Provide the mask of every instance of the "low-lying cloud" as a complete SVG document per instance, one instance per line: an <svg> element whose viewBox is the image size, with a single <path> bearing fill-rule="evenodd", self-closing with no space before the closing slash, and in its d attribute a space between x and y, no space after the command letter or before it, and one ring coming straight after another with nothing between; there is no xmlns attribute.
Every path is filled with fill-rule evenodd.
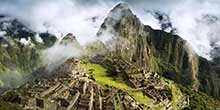
<svg viewBox="0 0 220 110"><path fill-rule="evenodd" d="M82 3L75 0L9 0L11 1L5 0L1 0L0 3L0 14L3 14L17 18L33 30L39 32L44 32L49 31L47 32L52 33L59 37L61 33L66 34L72 32L70 33L74 33L75 36L81 36L77 38L79 39L81 43L84 43L89 41L95 39L95 33L98 29L102 21L101 19L104 19L104 16L110 7L104 4L102 5L98 4L91 5L93 6L87 5L82 5ZM95 18L96 20L93 19Z"/></svg>
<svg viewBox="0 0 220 110"><path fill-rule="evenodd" d="M1 74L0 75L0 87L15 88L22 84L26 81L27 81L24 76L24 73L23 75L20 73L16 71L10 71L12 72L8 72Z"/></svg>
<svg viewBox="0 0 220 110"><path fill-rule="evenodd" d="M74 45L70 43L65 45L63 45L58 42L51 47L47 49L42 51L42 57L44 65L46 65L46 69L49 71L51 71L55 69L62 64L68 59L73 57L76 58L80 57L83 53L83 50L74 46Z"/></svg>

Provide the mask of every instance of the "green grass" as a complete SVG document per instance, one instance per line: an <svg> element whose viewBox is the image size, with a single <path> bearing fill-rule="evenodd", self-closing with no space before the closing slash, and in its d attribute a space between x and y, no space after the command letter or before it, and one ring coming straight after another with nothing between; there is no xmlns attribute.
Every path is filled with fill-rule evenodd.
<svg viewBox="0 0 220 110"><path fill-rule="evenodd" d="M112 86L126 91L132 96L140 103L145 104L153 101L153 100L146 96L141 92L140 91L136 92L131 92L132 88L125 83L125 81L123 81L123 78L116 78L116 80L115 80L111 77L107 75L107 70L105 68L98 64L94 64L88 63L83 65L86 66L84 67L88 70L92 69L94 73L93 72L93 76L97 83L104 87L106 85Z"/></svg>
<svg viewBox="0 0 220 110"><path fill-rule="evenodd" d="M121 109L123 106L121 100L119 100L118 99L119 103L117 103L117 110L121 110ZM117 93L117 98L119 99L119 95Z"/></svg>
<svg viewBox="0 0 220 110"><path fill-rule="evenodd" d="M174 108L174 110L178 110L178 105L177 107L178 101L180 99L178 99L180 95L181 97L182 93L179 87L174 83L170 81L163 78L161 78L162 80L162 84L165 85L169 86L170 89L171 87L172 98L172 102L173 100L172 104Z"/></svg>
<svg viewBox="0 0 220 110"><path fill-rule="evenodd" d="M163 106L158 104L154 106L153 105L153 110L162 110L163 108Z"/></svg>
<svg viewBox="0 0 220 110"><path fill-rule="evenodd" d="M181 96L181 94L182 94L180 90L177 86L178 85L172 84L171 86L172 96L173 102L173 106L175 110L179 110L177 109L178 107L177 105L178 103L179 98L178 100L179 96Z"/></svg>

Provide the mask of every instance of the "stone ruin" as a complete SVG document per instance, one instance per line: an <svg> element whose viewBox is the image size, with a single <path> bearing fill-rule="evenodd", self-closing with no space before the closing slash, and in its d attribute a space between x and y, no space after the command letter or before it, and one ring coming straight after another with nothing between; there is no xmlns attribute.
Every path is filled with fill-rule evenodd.
<svg viewBox="0 0 220 110"><path fill-rule="evenodd" d="M134 89L131 91L140 91L144 93L147 96L155 101L152 105L154 105L158 104L164 107L164 110L172 110L172 102L173 104L172 93L171 88L167 85L162 83L161 76L155 72L147 71L143 68L139 68L139 67L135 65L125 61L122 59L115 58L103 59L105 57L98 56L94 58L97 59L101 59L99 60L91 60L95 63L98 63L105 66L107 64L112 65L112 69L113 68L117 71L112 71L114 76L115 75L122 74L126 79L126 83L131 87ZM179 100L182 102L178 102L178 106L182 106L179 108L184 108L184 106L187 106L187 96L183 95L184 96L179 96ZM151 103L146 106L151 107Z"/></svg>
<svg viewBox="0 0 220 110"><path fill-rule="evenodd" d="M140 110L146 108L146 106L140 104L131 96L125 91L112 87L108 86L102 87L98 85L95 81L89 78L85 70L80 66L80 62L74 59L70 59L49 75L51 76L36 79L35 81L26 83L19 88L5 93L2 95L1 100L9 102L18 104L27 110L115 110L119 109L126 110Z"/></svg>

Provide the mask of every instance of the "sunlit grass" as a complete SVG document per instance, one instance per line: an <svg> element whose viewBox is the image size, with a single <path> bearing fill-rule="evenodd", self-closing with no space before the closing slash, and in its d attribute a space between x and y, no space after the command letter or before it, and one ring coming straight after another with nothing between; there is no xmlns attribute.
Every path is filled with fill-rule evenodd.
<svg viewBox="0 0 220 110"><path fill-rule="evenodd" d="M178 105L178 101L179 99L178 98L182 95L182 91L181 93L180 88L178 88L178 87L174 82L167 80L163 78L160 79L162 79L162 83L165 85L169 86L170 89L171 87L172 100L172 104L175 110L179 110L176 108L178 108L177 103Z"/></svg>
<svg viewBox="0 0 220 110"><path fill-rule="evenodd" d="M84 64L85 68L88 70L92 69L94 73L93 72L93 76L96 81L96 82L102 86L107 85L115 87L126 91L132 96L140 103L145 104L153 101L153 100L146 96L140 91L136 92L131 91L132 89L131 87L126 84L123 80L123 78L116 78L116 80L115 80L111 77L107 75L107 70L105 68L98 64L96 64L86 63L88 64Z"/></svg>

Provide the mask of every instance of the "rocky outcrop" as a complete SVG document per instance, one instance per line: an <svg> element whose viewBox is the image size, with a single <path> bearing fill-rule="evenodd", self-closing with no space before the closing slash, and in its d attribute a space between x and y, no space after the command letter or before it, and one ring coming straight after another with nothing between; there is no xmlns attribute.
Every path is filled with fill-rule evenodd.
<svg viewBox="0 0 220 110"><path fill-rule="evenodd" d="M80 45L75 36L71 33L68 34L62 38L61 42L59 43L62 45L69 45L69 44L73 46L73 47L77 47L76 48L80 46Z"/></svg>
<svg viewBox="0 0 220 110"><path fill-rule="evenodd" d="M148 37L148 32L145 31L144 26L140 21L132 12L128 7L126 4L118 4L116 7L111 10L101 27L97 34L100 37L108 37L105 35L112 35L112 40L110 45L106 45L113 49L113 56L117 56L138 66L150 70L155 70L156 66L153 54L151 51L150 46L146 39L147 35Z"/></svg>
<svg viewBox="0 0 220 110"><path fill-rule="evenodd" d="M177 35L174 35L170 33L167 33L163 31L159 30L154 30L148 26L145 26L147 31L149 32L148 42L151 44L151 48L155 57L156 57L157 62L158 66L158 72L165 77L169 79L173 80L186 86L191 86L194 90L198 90L199 86L198 78L199 68L199 56L195 53L187 42Z"/></svg>

